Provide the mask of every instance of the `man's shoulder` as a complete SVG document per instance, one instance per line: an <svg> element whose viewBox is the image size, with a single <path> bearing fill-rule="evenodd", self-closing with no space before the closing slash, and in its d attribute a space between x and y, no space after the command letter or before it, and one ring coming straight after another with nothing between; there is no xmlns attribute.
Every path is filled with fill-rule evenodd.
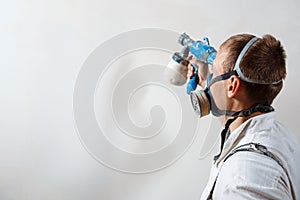
<svg viewBox="0 0 300 200"><path fill-rule="evenodd" d="M257 199L262 198L266 195L272 195L268 197L270 198L283 197L283 196L290 197L289 188L290 186L285 184L288 182L288 178L283 168L273 159L264 155L257 153L249 151L242 151L232 155L222 164L216 185L215 192L216 190L216 195L224 195L224 193L230 194L231 193L237 195L241 193L247 193ZM276 196L271 196L273 195L267 193L269 192L276 192Z"/></svg>
<svg viewBox="0 0 300 200"><path fill-rule="evenodd" d="M258 172L264 173L265 175L269 174L273 176L279 176L283 174L284 172L281 165L277 162L277 160L270 157L254 151L250 150L249 151L245 150L246 151L238 151L234 153L228 155L223 161L221 165L220 174L223 173L227 175L232 177L236 177L240 176L244 178L245 180L255 178L256 181L258 178L262 178L260 176L256 176Z"/></svg>

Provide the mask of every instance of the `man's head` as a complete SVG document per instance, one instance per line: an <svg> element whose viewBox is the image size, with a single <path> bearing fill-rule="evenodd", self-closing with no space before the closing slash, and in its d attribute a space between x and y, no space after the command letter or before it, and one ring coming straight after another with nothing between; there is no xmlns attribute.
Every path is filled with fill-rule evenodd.
<svg viewBox="0 0 300 200"><path fill-rule="evenodd" d="M285 58L286 58L285 52L280 42L270 35L266 35L254 42L249 48L241 60L239 65L242 73L246 77L257 82L266 82L271 83L281 81L276 84L261 84L251 83L241 80L238 76L234 75L227 79L219 83L215 83L211 88L214 97L218 106L233 110L244 109L258 103L266 103L271 104L282 88L283 84L282 80L285 78L286 74ZM241 34L232 36L221 45L214 63L213 68L214 77L232 71L239 55L245 46L254 36L247 34Z"/></svg>

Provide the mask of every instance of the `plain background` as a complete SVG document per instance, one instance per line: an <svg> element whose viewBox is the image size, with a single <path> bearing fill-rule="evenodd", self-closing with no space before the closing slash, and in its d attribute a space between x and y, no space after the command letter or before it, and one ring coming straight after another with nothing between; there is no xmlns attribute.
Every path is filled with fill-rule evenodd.
<svg viewBox="0 0 300 200"><path fill-rule="evenodd" d="M74 126L72 106L72 98L75 81L82 64L91 52L103 42L115 35L131 30L152 27L173 30L179 32L186 32L195 37L209 36L217 48L229 35L246 32L255 34L259 36L268 33L272 34L281 40L287 51L287 64L288 74L282 91L274 104L277 111L277 119L285 124L300 138L299 127L299 84L300 70L299 66L300 44L300 2L295 0L261 0L243 1L239 0L217 1L192 0L188 1L178 0L130 0L126 1L116 0L55 0L47 1L33 0L21 1L14 0L10 1L1 1L0 16L0 128L0 200L36 200L40 199L71 200L96 199L107 200L153 200L177 200L186 199L195 200L199 198L208 177L212 152L204 159L198 160L200 139L196 140L182 158L168 168L153 173L138 175L127 174L112 170L100 164L89 155L80 142Z"/></svg>

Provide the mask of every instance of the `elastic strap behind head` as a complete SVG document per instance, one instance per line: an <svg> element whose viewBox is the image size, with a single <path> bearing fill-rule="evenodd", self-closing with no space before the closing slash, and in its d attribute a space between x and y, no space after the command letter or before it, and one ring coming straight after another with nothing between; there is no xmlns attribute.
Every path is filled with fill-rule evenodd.
<svg viewBox="0 0 300 200"><path fill-rule="evenodd" d="M259 84L269 85L276 84L282 81L282 80L277 81L273 82L267 82L263 81L255 80L250 79L244 76L239 66L242 59L247 51L259 38L257 37L253 37L244 47L238 57L234 67L233 70L235 70L237 73L240 79L246 82L252 83Z"/></svg>

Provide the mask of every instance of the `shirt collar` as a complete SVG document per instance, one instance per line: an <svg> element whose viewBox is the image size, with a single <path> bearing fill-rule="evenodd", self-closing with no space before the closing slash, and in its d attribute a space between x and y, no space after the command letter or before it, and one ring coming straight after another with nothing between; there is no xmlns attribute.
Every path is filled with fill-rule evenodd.
<svg viewBox="0 0 300 200"><path fill-rule="evenodd" d="M248 133L262 131L262 130L270 128L270 123L272 123L275 117L275 111L267 113L266 113L252 117L247 120L244 122L231 133L230 134L228 138L225 142L224 145L222 152L220 156L215 162L216 166L217 165L225 158L227 154L233 150L244 136L245 136L246 132Z"/></svg>

